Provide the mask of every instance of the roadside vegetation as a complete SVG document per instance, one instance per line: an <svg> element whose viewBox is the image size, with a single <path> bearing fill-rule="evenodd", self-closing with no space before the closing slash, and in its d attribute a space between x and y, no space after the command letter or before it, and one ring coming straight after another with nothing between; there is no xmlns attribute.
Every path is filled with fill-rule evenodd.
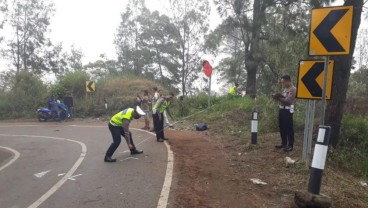
<svg viewBox="0 0 368 208"><path fill-rule="evenodd" d="M0 92L0 119L10 119L25 118L36 119L36 109L42 106L46 106L48 98L53 95L60 99L67 95L72 95L74 99L74 108L75 116L79 118L87 118L106 117L126 107L132 106L137 95L142 95L144 90L152 91L153 86L163 87L157 82L130 74L122 76L107 77L98 81L95 93L85 93L85 81L90 79L88 74L81 71L67 73L60 77L58 82L51 84L44 84L41 79L31 73L23 72L16 75L8 80L8 89ZM191 97L186 97L182 100L176 99L172 107L173 112L179 123L190 123L192 130L194 125L200 122L206 122L210 129L220 134L242 138L247 138L250 131L250 122L254 111L259 112L259 133L264 134L278 132L277 105L273 100L265 96L260 97L254 100L248 97L215 96L211 98L211 107L208 109L208 97L206 93L200 93ZM341 138L338 145L334 148L330 148L329 158L339 166L359 177L368 178L368 129L368 117L361 113L362 109L357 106L353 111L349 103L342 124ZM304 127L304 116L305 103L302 99L297 101L294 117L294 125L297 134L302 134ZM319 107L317 104L315 123L315 135L319 120ZM353 96L355 90L353 86L348 93ZM105 100L108 104L108 110L105 109ZM165 94L171 89L164 89ZM244 139L244 143L249 142Z"/></svg>

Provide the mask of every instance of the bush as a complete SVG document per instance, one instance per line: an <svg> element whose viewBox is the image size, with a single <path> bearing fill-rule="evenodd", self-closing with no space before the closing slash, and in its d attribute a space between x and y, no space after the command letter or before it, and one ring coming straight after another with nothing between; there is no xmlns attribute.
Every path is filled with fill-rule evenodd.
<svg viewBox="0 0 368 208"><path fill-rule="evenodd" d="M37 108L43 105L45 103L43 102L47 97L47 88L40 79L31 73L27 72L21 72L14 75L11 80L10 85L10 89L8 92L4 92L0 94L0 119L11 119L16 118L27 117L25 118L35 117Z"/></svg>
<svg viewBox="0 0 368 208"><path fill-rule="evenodd" d="M359 174L363 176L368 177L368 150L367 152L368 144L368 119L356 117L344 117L342 124L341 136L337 147L330 152L332 152L331 157L341 166L349 169L353 169L359 171Z"/></svg>
<svg viewBox="0 0 368 208"><path fill-rule="evenodd" d="M86 94L86 81L89 81L90 79L89 75L85 72L83 71L77 71L73 72L69 72L65 74L59 78L59 84L58 82L59 87L56 89L61 89L60 98L65 96L65 94L69 94L73 96L74 97L80 98L85 96Z"/></svg>

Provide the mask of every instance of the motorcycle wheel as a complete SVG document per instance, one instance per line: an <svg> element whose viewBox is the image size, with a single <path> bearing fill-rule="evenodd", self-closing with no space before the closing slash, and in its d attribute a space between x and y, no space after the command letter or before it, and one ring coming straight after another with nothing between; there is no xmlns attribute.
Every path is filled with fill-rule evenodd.
<svg viewBox="0 0 368 208"><path fill-rule="evenodd" d="M47 120L47 118L40 114L38 114L38 119L41 123L43 121L46 122Z"/></svg>
<svg viewBox="0 0 368 208"><path fill-rule="evenodd" d="M60 115L60 120L66 120L67 116L67 112L64 110L61 111L59 117Z"/></svg>

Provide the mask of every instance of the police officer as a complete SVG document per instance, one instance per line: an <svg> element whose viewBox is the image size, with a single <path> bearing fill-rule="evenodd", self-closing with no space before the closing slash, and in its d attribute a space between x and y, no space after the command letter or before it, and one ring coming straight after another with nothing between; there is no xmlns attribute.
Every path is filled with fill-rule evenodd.
<svg viewBox="0 0 368 208"><path fill-rule="evenodd" d="M110 131L112 136L113 142L108 149L105 156L104 161L107 162L116 162L116 159L111 158L114 153L120 144L121 142L121 137L122 135L125 139L132 155L136 154L140 154L144 152L143 151L137 150L133 142L132 135L130 131L129 130L130 121L134 119L139 119L140 117L145 115L145 114L139 106L134 107L136 108L128 108L114 115L111 119L108 125Z"/></svg>
<svg viewBox="0 0 368 208"><path fill-rule="evenodd" d="M238 83L235 83L230 89L229 91L229 95L232 96L237 96L239 94L238 91Z"/></svg>
<svg viewBox="0 0 368 208"><path fill-rule="evenodd" d="M168 139L164 137L164 111L166 110L168 115L173 119L173 118L168 108L170 104L173 97L174 97L174 93L172 92L171 92L166 96L164 96L158 99L156 103L154 105L152 110L154 126L155 131L157 140L158 142L162 142L165 140L167 140Z"/></svg>
<svg viewBox="0 0 368 208"><path fill-rule="evenodd" d="M293 116L294 110L294 106L296 94L296 87L291 83L291 79L289 75L282 76L280 81L284 89L282 94L278 93L272 95L272 98L279 101L279 127L281 139L281 144L274 147L282 149L287 152L288 152L293 150L294 140Z"/></svg>

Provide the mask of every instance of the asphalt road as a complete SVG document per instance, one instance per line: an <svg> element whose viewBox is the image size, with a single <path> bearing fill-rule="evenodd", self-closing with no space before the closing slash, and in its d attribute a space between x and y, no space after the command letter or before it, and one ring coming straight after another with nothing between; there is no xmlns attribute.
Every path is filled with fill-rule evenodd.
<svg viewBox="0 0 368 208"><path fill-rule="evenodd" d="M49 123L21 124L17 123L0 123L0 204L2 208L39 207L67 208L116 207L139 208L166 207L166 202L158 201L162 198L167 198L171 178L167 179L168 155L168 150L163 143L157 143L154 136L146 132L132 130L134 142L138 148L144 150L143 154L132 157L124 139L113 156L119 160L115 163L103 163L104 153L112 141L111 136L106 124L100 123L96 125L66 122L62 123ZM162 190L166 185L166 193Z"/></svg>

